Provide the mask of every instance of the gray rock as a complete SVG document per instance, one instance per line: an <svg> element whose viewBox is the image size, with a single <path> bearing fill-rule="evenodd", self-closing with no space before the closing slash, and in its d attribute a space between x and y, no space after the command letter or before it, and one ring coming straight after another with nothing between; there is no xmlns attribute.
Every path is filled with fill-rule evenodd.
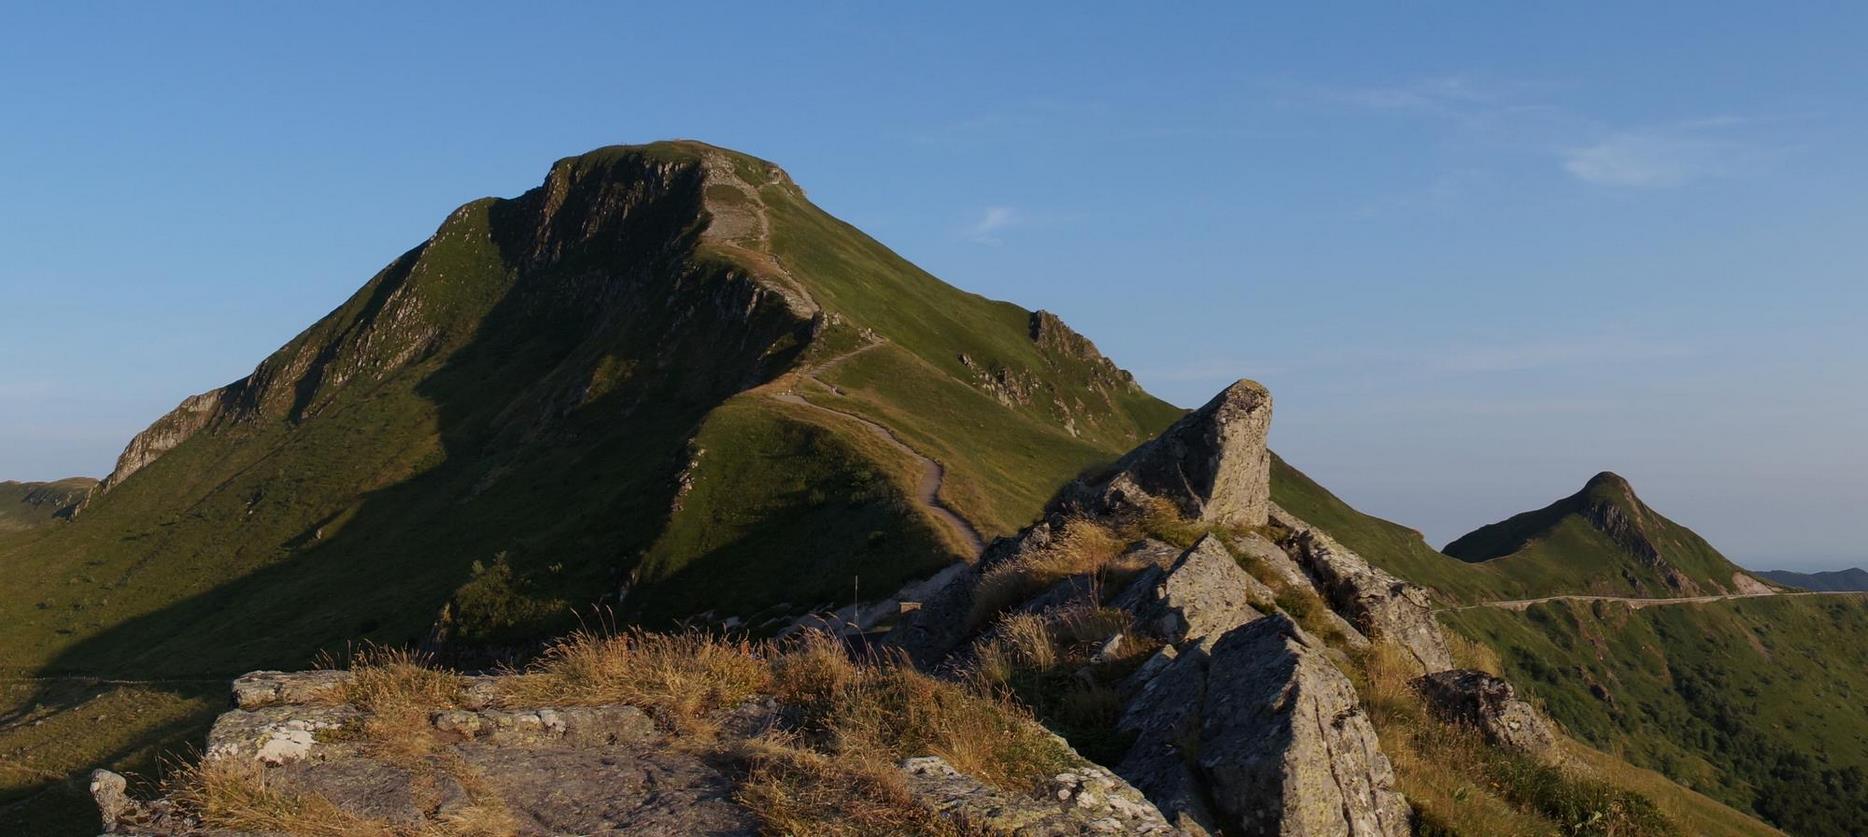
<svg viewBox="0 0 1868 837"><path fill-rule="evenodd" d="M252 759L268 765L282 765L310 758L319 744L319 733L341 729L362 717L362 713L350 706L311 706L273 705L251 710L232 710L218 717L209 732L206 757Z"/></svg>
<svg viewBox="0 0 1868 837"><path fill-rule="evenodd" d="M1117 463L1112 476L1089 489L1092 507L1103 512L1142 507L1150 498L1169 501L1188 518L1223 526L1256 527L1266 523L1269 504L1269 453L1265 445L1272 412L1272 397L1262 385L1247 379L1232 384L1201 408L1183 417L1159 436L1132 451Z"/></svg>
<svg viewBox="0 0 1868 837"><path fill-rule="evenodd" d="M233 705L241 709L253 709L276 704L301 704L336 701L352 677L351 672L334 670L314 670L297 672L257 671L242 675L234 681L232 688Z"/></svg>
<svg viewBox="0 0 1868 837"><path fill-rule="evenodd" d="M1208 667L1198 764L1230 833L1292 835L1399 835L1409 833L1409 808L1395 786L1395 775L1349 681L1325 659L1321 648L1284 615L1277 615L1252 622L1224 636L1214 645Z"/></svg>
<svg viewBox="0 0 1868 837"><path fill-rule="evenodd" d="M1510 683L1481 671L1469 669L1454 669L1430 674L1414 680L1413 684L1436 714L1450 721L1469 725L1477 729L1492 743L1546 758L1554 752L1554 736L1547 720L1529 703L1518 698Z"/></svg>
<svg viewBox="0 0 1868 837"><path fill-rule="evenodd" d="M127 795L127 780L121 775L105 769L97 769L90 774L88 790L99 810L103 831L107 833L115 833L121 820L135 820L140 806Z"/></svg>
<svg viewBox="0 0 1868 837"><path fill-rule="evenodd" d="M1206 651L1193 642L1186 652L1177 654L1168 645L1138 671L1132 681L1148 673L1133 690L1117 725L1118 731L1135 739L1116 768L1116 773L1130 782L1155 804L1168 821L1189 834L1205 835L1218 833L1218 819L1206 801L1205 781L1195 761L1199 753L1208 661Z"/></svg>
<svg viewBox="0 0 1868 837"><path fill-rule="evenodd" d="M1040 793L1030 796L996 789L958 771L938 756L907 758L900 767L910 793L918 801L941 814L987 834L1032 837L1096 834L1125 835L1165 835L1180 834L1141 793L1103 768L1087 764L1056 775Z"/></svg>
<svg viewBox="0 0 1868 837"><path fill-rule="evenodd" d="M1300 588L1312 586L1312 581L1281 547L1263 535L1256 532L1247 532L1231 541L1230 546L1248 561L1259 564L1282 585L1288 588Z"/></svg>
<svg viewBox="0 0 1868 837"><path fill-rule="evenodd" d="M1178 643L1192 637L1215 636L1262 615L1252 604L1253 597L1268 600L1273 594L1244 571L1215 536L1208 535L1189 548L1165 571L1152 567L1140 574L1112 603L1135 614L1139 627L1169 642Z"/></svg>
<svg viewBox="0 0 1868 837"><path fill-rule="evenodd" d="M1425 589L1402 580L1374 566L1326 534L1274 505L1271 512L1273 521L1292 533L1287 545L1327 602L1371 640L1391 642L1408 651L1427 674L1452 668L1450 653L1433 615L1432 603Z"/></svg>

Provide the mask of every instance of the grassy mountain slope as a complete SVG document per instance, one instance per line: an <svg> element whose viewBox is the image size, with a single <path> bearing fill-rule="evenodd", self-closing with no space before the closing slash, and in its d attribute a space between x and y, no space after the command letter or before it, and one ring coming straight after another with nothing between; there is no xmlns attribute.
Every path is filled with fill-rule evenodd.
<svg viewBox="0 0 1868 837"><path fill-rule="evenodd" d="M696 613L773 619L862 593L876 595L971 551L965 539L918 498L926 459L941 466L940 502L988 535L1021 525L1067 477L1123 453L1177 416L1052 317L953 289L813 206L781 170L761 160L692 142L602 149L553 164L543 185L515 199L479 199L454 211L429 240L395 260L349 300L232 384L189 399L132 441L103 487L69 523L0 539L0 674L56 679L9 693L0 715L67 713L127 689L164 689L185 705L193 687L169 683L307 663L315 654L366 641L478 650L525 644L573 625L578 609L604 603L620 618L661 625ZM71 813L87 807L67 772L130 757L130 750L102 745L35 751L33 770L0 776L0 821L27 822L48 804ZM125 718L115 732L143 744L172 732L173 717ZM887 381L863 384L867 361L887 358ZM69 688L102 677L150 682ZM806 398L846 401L840 412L812 407ZM0 746L32 747L5 728Z"/></svg>
<svg viewBox="0 0 1868 837"><path fill-rule="evenodd" d="M1861 568L1852 568L1846 570L1809 573L1789 571L1761 571L1753 574L1772 582L1789 587L1814 591L1868 591L1868 571Z"/></svg>
<svg viewBox="0 0 1868 837"><path fill-rule="evenodd" d="M1868 830L1868 718L1861 709L1868 698L1868 646L1855 639L1868 634L1868 599L1831 595L1769 597L1635 608L1620 603L1555 601L1517 611L1479 607L1442 615L1446 624L1500 652L1508 677L1535 696L1572 735L1798 834L1858 834Z"/></svg>
<svg viewBox="0 0 1868 837"><path fill-rule="evenodd" d="M1512 598L1517 589L1490 567L1455 560L1429 546L1420 532L1355 510L1284 460L1274 455L1271 479L1273 501L1296 516L1320 528L1374 564L1402 578L1427 587L1447 602L1471 602Z"/></svg>
<svg viewBox="0 0 1868 837"><path fill-rule="evenodd" d="M1522 597L1562 594L1589 594L1656 597L1713 595L1757 589L1757 583L1695 533L1655 512L1639 499L1625 480L1606 471L1591 479L1580 492L1543 508L1477 529L1447 545L1445 553L1491 570Z"/></svg>
<svg viewBox="0 0 1868 837"><path fill-rule="evenodd" d="M72 478L50 482L26 482L0 481L0 532L14 532L33 528L67 518L82 502L97 481L86 478Z"/></svg>

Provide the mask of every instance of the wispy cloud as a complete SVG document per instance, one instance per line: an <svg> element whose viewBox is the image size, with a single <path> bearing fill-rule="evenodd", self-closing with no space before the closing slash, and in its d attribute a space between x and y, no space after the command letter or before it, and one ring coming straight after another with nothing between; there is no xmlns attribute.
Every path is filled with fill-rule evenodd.
<svg viewBox="0 0 1868 837"><path fill-rule="evenodd" d="M990 206L985 208L977 219L963 230L964 237L976 243L988 245L998 245L1004 243L999 234L1006 230L1023 223L1024 217L1021 212L1011 206Z"/></svg>
<svg viewBox="0 0 1868 837"><path fill-rule="evenodd" d="M1615 133L1591 144L1563 149L1561 153L1563 170L1589 184L1614 187L1659 188L1678 186L1708 178L1728 176L1748 167L1757 159L1760 152L1740 142L1703 135L1693 131L1637 131Z"/></svg>

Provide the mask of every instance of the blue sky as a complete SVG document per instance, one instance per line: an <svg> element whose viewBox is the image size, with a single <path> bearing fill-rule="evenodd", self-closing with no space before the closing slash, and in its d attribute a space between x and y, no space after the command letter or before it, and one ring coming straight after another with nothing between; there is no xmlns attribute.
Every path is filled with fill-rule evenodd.
<svg viewBox="0 0 1868 837"><path fill-rule="evenodd" d="M1160 396L1192 406L1240 375L1266 381L1278 399L1273 445L1355 505L1423 529L1434 542L1573 491L1598 469L1624 473L1648 501L1750 566L1812 568L1868 563L1856 524L1868 504L1868 95L1868 6L1857 4L1133 4L942 4L937 12L883 4L436 5L385 11L376 4L74 4L0 11L0 441L0 479L104 473L127 438L184 396L236 379L471 198L524 192L554 159L605 144L691 136L755 153L784 165L818 202L959 287L1061 313Z"/></svg>

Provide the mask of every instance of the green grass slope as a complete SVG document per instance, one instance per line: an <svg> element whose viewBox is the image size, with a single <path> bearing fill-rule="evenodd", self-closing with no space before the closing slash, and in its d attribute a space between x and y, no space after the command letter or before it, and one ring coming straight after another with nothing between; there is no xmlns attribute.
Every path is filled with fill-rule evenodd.
<svg viewBox="0 0 1868 837"><path fill-rule="evenodd" d="M603 149L555 163L542 186L518 198L477 200L452 213L429 240L395 260L348 301L259 364L248 378L191 399L133 440L103 489L70 521L0 538L0 677L40 679L8 696L0 715L67 716L99 698L68 686L109 677L174 695L174 714L120 718L110 733L136 746L81 741L33 756L33 769L0 774L0 809L27 823L92 765L133 763L143 747L192 722L190 684L263 667L292 667L358 642L412 643L476 657L527 647L604 605L618 618L658 625L701 614L771 620L855 595L876 596L967 552L918 499L923 455L946 470L941 501L989 535L1022 525L1071 474L1114 458L1177 416L1054 318L966 293L940 282L811 204L779 169L747 155L687 142ZM911 453L882 441L857 416L880 424ZM780 396L847 402L828 412Z"/></svg>
<svg viewBox="0 0 1868 837"><path fill-rule="evenodd" d="M1498 650L1509 678L1540 701L1572 735L1797 834L1868 834L1868 646L1868 598L1845 595L1769 597L1631 608L1623 603L1554 601L1521 612L1479 607L1442 615L1447 625Z"/></svg>
<svg viewBox="0 0 1868 837"><path fill-rule="evenodd" d="M26 482L0 481L0 533L14 532L35 528L68 518L83 501L97 481L87 478L72 478L49 482Z"/></svg>
<svg viewBox="0 0 1868 837"><path fill-rule="evenodd" d="M1445 553L1494 572L1518 599L1563 594L1586 594L1643 597L1714 595L1745 591L1756 582L1697 534L1657 513L1640 500L1626 480L1607 472L1593 477L1580 492L1543 508L1477 529L1447 545Z"/></svg>
<svg viewBox="0 0 1868 837"><path fill-rule="evenodd" d="M1402 578L1424 586L1450 604L1513 598L1518 589L1489 567L1461 562L1430 547L1419 531L1359 512L1275 454L1272 463L1271 485L1273 501L1297 517L1320 528L1370 562Z"/></svg>

